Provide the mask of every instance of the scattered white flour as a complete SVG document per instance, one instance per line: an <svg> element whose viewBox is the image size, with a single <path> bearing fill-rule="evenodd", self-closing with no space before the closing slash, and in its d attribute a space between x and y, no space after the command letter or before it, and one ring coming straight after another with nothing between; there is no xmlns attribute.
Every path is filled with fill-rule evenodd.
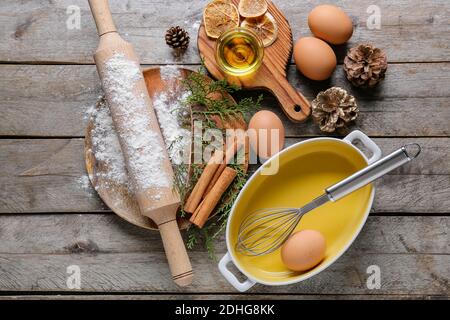
<svg viewBox="0 0 450 320"><path fill-rule="evenodd" d="M101 178L103 184L107 187L114 187L114 185L123 185L131 191L133 187L128 179L128 175L118 136L115 130L109 108L105 100L94 107L88 108L93 125L92 136L92 151L96 160L102 163L105 169L100 171L96 172L97 178ZM189 162L191 143L191 131L182 127L183 118L190 120L190 115L187 108L181 102L188 96L187 92L182 90L179 86L172 86L176 89L163 91L153 99L153 104L170 158L173 164L180 164ZM133 119L135 131L127 132L127 136L132 135L130 144L140 150L155 152L155 148L145 148L146 143L154 143L140 131L135 130L147 123L138 119ZM150 179L160 176L162 161L158 167L150 162L154 159L145 154L141 156L139 152L134 152L139 159L138 165L153 167L156 171L145 171L146 176L151 174ZM161 67L161 77L165 79L167 86L172 84L182 76L177 67ZM138 118L148 118L141 116L146 112L142 112ZM162 153L162 149L157 148L159 153ZM127 111L125 116L129 117Z"/></svg>
<svg viewBox="0 0 450 320"><path fill-rule="evenodd" d="M197 31L199 29L201 22L199 21L195 21L193 25L192 26L193 31Z"/></svg>
<svg viewBox="0 0 450 320"><path fill-rule="evenodd" d="M105 91L114 104L111 110L115 118L122 120L120 121L115 121L115 127L121 139L121 144L128 158L129 172L133 178L133 183L137 189L144 190L150 188L172 188L172 182L166 173L160 169L164 166L165 156L164 147L160 138L157 132L151 130L152 120L147 108L144 93L136 92L135 83L143 79L139 66L135 62L128 59L122 54L117 53L105 62L105 68L103 76Z"/></svg>
<svg viewBox="0 0 450 320"><path fill-rule="evenodd" d="M161 79L165 81L170 83L181 77L180 71L176 65L168 65L160 67L160 75Z"/></svg>
<svg viewBox="0 0 450 320"><path fill-rule="evenodd" d="M94 105L87 105L83 108L85 109L83 116L83 120L87 121L87 119L88 121L95 110L96 106ZM102 95L99 95L97 99L101 99L102 97Z"/></svg>
<svg viewBox="0 0 450 320"><path fill-rule="evenodd" d="M117 134L114 129L111 115L108 107L106 101L102 100L102 102L95 108L91 115L91 118L93 122L92 141L92 150L97 161L103 162L107 169L96 172L98 178L104 178L102 179L107 185L108 181L117 184L121 184L127 186L130 190L131 188L128 181L128 176L124 159Z"/></svg>
<svg viewBox="0 0 450 320"><path fill-rule="evenodd" d="M191 131L183 128L179 125L178 114L183 107L178 99L173 102L170 102L170 97L167 93L163 92L157 95L153 101L153 105L157 115L161 127L161 131L164 137L165 142L168 149L169 155L173 164L178 165L185 163L188 164L191 146ZM188 93L183 93L180 98L183 100L188 97Z"/></svg>
<svg viewBox="0 0 450 320"><path fill-rule="evenodd" d="M186 20L185 19L184 24L186 27L186 28L191 29L191 30L194 35L196 31L197 32L200 26L201 22L200 20L193 21L191 20Z"/></svg>
<svg viewBox="0 0 450 320"><path fill-rule="evenodd" d="M191 131L182 127L180 123L185 118L191 119L188 109L181 103L189 96L188 92L175 85L177 79L181 79L181 75L179 69L175 66L165 66L160 68L160 73L161 77L172 90L163 91L153 98L153 106L156 112L165 143L168 149L170 158L173 164L178 165L189 162L191 147Z"/></svg>
<svg viewBox="0 0 450 320"><path fill-rule="evenodd" d="M91 185L89 177L87 175L83 175L77 179L77 181L81 189L85 191L90 191L91 189Z"/></svg>

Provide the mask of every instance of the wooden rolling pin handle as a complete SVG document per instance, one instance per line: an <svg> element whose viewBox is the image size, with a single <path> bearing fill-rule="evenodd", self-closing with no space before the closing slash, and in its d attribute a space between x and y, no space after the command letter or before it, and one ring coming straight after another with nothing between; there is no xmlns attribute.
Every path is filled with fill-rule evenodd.
<svg viewBox="0 0 450 320"><path fill-rule="evenodd" d="M176 213L180 203L179 195L170 188L161 191L161 200L156 204L151 198L152 192L160 192L154 188L144 189L135 183L137 187L135 191L141 214L147 216L155 222L159 227L171 273L174 281L180 286L186 286L192 282L193 272L176 220ZM113 90L104 79L106 63L114 54L119 53L127 60L139 64L139 60L134 51L133 46L122 39L117 32L112 19L107 0L88 0L94 17L100 37L100 42L94 57L112 115L115 128L123 128L119 132L119 137L128 169L132 168L128 152L123 146L130 143L120 133L125 131L127 122L120 112L123 107L120 103L116 103L111 97ZM158 134L160 129L143 78L132 83L134 90L141 95L148 111L148 116L151 120L148 129ZM167 155L161 168L170 178L174 175ZM129 170L130 178L136 182L136 177L140 171ZM159 136L161 145L165 145L160 134ZM132 112L134 106L129 106Z"/></svg>
<svg viewBox="0 0 450 320"><path fill-rule="evenodd" d="M286 78L282 77L267 83L267 88L275 95L279 102L283 110L290 120L296 122L300 122L305 121L310 114L311 110L310 108L310 104L306 98L292 86Z"/></svg>
<svg viewBox="0 0 450 320"><path fill-rule="evenodd" d="M183 287L192 283L193 275L193 271L183 240L179 231L176 219L174 219L162 223L158 225L162 239L172 277L174 281L178 286Z"/></svg>
<svg viewBox="0 0 450 320"><path fill-rule="evenodd" d="M114 24L111 13L109 7L108 0L89 0L89 4L96 24L99 37L107 33L114 32L118 32Z"/></svg>

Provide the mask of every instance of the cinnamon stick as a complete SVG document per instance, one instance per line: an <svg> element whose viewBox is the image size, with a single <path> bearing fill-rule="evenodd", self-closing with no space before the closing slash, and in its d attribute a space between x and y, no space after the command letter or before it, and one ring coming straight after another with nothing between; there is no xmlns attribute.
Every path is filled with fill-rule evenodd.
<svg viewBox="0 0 450 320"><path fill-rule="evenodd" d="M223 152L220 150L216 150L214 154L210 159L208 163L205 167L200 177L184 205L184 211L190 213L194 213L200 203L202 198L209 183L222 162L223 162Z"/></svg>
<svg viewBox="0 0 450 320"><path fill-rule="evenodd" d="M205 191L204 198L208 194L216 183L226 167L234 157L235 155L242 146L242 142L238 144L235 139L232 144L226 149L225 154L225 158L218 168L210 182Z"/></svg>
<svg viewBox="0 0 450 320"><path fill-rule="evenodd" d="M237 174L237 171L229 167L226 167L220 176L216 183L198 207L190 218L190 222L196 225L201 229L220 200L222 196L226 190L235 178Z"/></svg>

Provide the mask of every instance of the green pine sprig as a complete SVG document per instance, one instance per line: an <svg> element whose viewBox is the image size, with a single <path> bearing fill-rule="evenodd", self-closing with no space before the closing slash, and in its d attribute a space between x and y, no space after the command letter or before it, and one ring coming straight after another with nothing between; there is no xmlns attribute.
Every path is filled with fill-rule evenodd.
<svg viewBox="0 0 450 320"><path fill-rule="evenodd" d="M212 81L204 76L204 67L203 63L198 73L194 72L189 75L183 82L183 84L190 94L183 103L191 106L193 119L201 119L205 121L203 127L205 130L211 128L218 129L213 117L218 117L223 121L248 115L253 111L260 108L260 104L263 98L262 94L255 100L250 97L242 99L236 103L230 98L230 94L238 92L240 88L223 80ZM215 216L207 221L203 228L199 229L194 224L188 227L186 237L186 247L191 250L202 243L206 247L208 254L211 259L216 260L214 241L222 234L226 227L227 220L234 202L239 192L247 181L247 175L244 171L241 165L235 164L228 165L237 171L237 176L222 197L221 201L216 208ZM189 183L186 185L185 179L180 178L188 173L189 165L181 165L176 167L174 171L175 175L174 181L175 187L179 193L182 200L180 215L185 216L186 214L183 209L184 201L186 197L195 185L203 170L204 165L192 164L191 169Z"/></svg>

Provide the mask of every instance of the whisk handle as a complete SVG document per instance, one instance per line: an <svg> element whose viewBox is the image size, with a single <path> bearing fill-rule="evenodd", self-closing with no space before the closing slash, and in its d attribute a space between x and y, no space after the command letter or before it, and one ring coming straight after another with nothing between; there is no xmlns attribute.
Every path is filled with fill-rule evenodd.
<svg viewBox="0 0 450 320"><path fill-rule="evenodd" d="M358 189L372 182L382 176L407 163L418 156L421 150L420 145L413 143L404 146L386 156L379 160L374 162L368 166L345 179L337 183L326 189L326 192L331 201L336 201Z"/></svg>

